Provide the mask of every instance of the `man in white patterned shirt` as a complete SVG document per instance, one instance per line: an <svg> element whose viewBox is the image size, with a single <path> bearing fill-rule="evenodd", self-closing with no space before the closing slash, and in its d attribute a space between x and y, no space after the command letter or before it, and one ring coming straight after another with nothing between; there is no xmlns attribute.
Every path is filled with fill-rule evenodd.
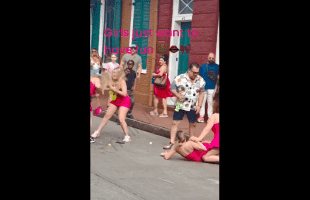
<svg viewBox="0 0 310 200"><path fill-rule="evenodd" d="M199 65L195 63L190 64L187 72L176 77L173 81L170 87L172 94L178 98L176 104L181 103L183 104L179 111L175 111L173 118L173 123L170 134L170 143L163 148L165 149L169 149L173 146L175 139L177 131L178 126L180 122L183 118L186 113L189 123L189 137L194 136L195 132L195 129L197 121L197 114L199 114L201 107L204 95L204 90L205 82L203 78L199 74ZM198 104L196 107L197 101L198 99Z"/></svg>

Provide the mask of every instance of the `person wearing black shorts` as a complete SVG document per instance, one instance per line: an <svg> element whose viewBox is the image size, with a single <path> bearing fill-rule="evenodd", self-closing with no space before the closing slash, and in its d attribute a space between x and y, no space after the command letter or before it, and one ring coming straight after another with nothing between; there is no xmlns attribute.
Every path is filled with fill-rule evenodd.
<svg viewBox="0 0 310 200"><path fill-rule="evenodd" d="M204 80L199 74L199 64L195 63L190 64L187 72L183 74L178 75L173 81L170 88L172 94L177 97L176 108L173 117L173 123L171 128L170 137L170 143L162 148L165 149L170 149L174 144L175 139L179 123L183 120L184 115L186 114L188 119L189 125L189 137L194 136L197 119L197 114L199 114L204 95L204 87L206 82Z"/></svg>

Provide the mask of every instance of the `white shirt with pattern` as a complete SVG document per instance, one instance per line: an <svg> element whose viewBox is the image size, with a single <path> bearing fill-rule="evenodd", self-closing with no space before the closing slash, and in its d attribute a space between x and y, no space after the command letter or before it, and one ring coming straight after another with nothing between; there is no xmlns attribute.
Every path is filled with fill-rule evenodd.
<svg viewBox="0 0 310 200"><path fill-rule="evenodd" d="M190 78L188 76L187 71L186 73L178 75L173 81L171 85L170 89L175 89L179 94L183 96L185 100L184 99L183 105L181 109L185 111L195 110L195 105L198 99L199 95L199 93L204 92L204 87L206 83L204 79L200 76L198 75L194 81L192 82ZM179 101L177 99L175 106L177 105Z"/></svg>

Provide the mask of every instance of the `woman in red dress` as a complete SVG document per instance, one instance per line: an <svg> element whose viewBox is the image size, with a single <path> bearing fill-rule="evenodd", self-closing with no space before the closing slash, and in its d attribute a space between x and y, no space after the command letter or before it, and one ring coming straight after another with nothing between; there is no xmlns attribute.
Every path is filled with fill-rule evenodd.
<svg viewBox="0 0 310 200"><path fill-rule="evenodd" d="M162 114L159 115L159 117L168 117L167 110L167 102L166 98L169 97L173 97L172 93L170 91L170 83L167 72L168 72L168 65L167 67L168 60L168 56L166 55L162 55L159 60L159 64L161 65L160 69L156 71L157 72L152 74L152 75L155 79L159 77L163 77L167 76L167 83L165 88L158 88L154 83L154 107L155 107L154 111L151 111L150 114L154 116L158 116L158 108L157 110L158 102L158 98L161 98L162 100L164 109Z"/></svg>

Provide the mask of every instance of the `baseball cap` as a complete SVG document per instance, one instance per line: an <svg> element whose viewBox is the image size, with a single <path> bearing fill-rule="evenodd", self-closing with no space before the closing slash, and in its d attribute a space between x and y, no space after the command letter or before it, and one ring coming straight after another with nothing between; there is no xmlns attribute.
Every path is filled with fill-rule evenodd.
<svg viewBox="0 0 310 200"><path fill-rule="evenodd" d="M132 48L136 48L136 46L137 45L133 44L129 46Z"/></svg>

